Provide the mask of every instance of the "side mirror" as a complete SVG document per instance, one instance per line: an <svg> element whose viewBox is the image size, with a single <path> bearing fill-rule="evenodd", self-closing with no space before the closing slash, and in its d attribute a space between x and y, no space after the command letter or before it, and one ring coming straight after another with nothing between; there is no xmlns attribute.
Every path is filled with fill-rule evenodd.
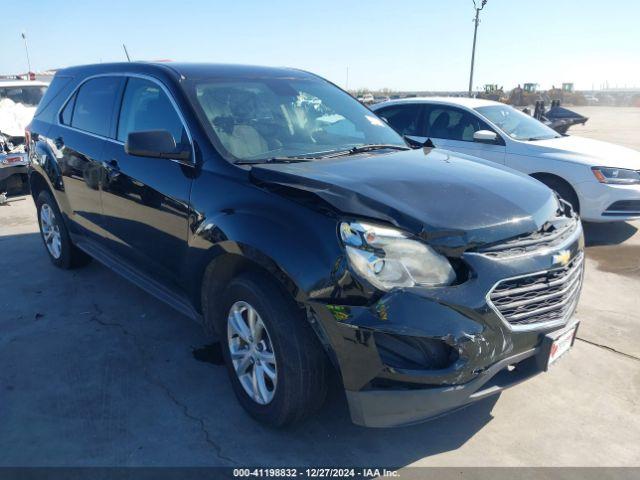
<svg viewBox="0 0 640 480"><path fill-rule="evenodd" d="M496 133L488 130L479 130L474 133L473 138L475 142L484 143L496 143L498 137Z"/></svg>
<svg viewBox="0 0 640 480"><path fill-rule="evenodd" d="M144 157L174 159L188 161L191 153L190 149L178 149L174 137L167 130L152 130L150 131L139 131L129 133L125 145L125 151L127 154Z"/></svg>

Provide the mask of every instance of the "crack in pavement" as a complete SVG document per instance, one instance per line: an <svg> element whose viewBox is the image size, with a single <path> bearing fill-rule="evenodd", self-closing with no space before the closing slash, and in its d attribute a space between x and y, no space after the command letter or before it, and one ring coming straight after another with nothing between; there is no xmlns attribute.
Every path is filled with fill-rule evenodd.
<svg viewBox="0 0 640 480"><path fill-rule="evenodd" d="M190 413L186 404L182 403L173 393L170 389L149 372L144 350L140 344L136 335L129 332L122 324L115 322L107 322L98 318L103 312L95 302L93 305L96 315L91 315L90 320L104 326L118 328L126 336L131 338L143 361L143 372L149 381L164 392L168 399L182 410L184 416L189 419L198 423L200 429L204 435L205 442L213 448L218 458L233 464L238 464L235 460L223 454L221 446L216 443L211 437L210 433L206 427L203 419Z"/></svg>
<svg viewBox="0 0 640 480"><path fill-rule="evenodd" d="M609 346L588 340L584 338L578 337L576 335L576 339L588 344L604 349L623 356L633 359L640 362L640 357L635 356L615 349Z"/></svg>

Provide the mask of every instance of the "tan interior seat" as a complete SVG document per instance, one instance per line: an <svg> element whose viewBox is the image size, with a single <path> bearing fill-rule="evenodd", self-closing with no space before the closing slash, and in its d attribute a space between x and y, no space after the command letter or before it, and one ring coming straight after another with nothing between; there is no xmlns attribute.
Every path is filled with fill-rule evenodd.
<svg viewBox="0 0 640 480"><path fill-rule="evenodd" d="M252 126L241 122L251 117L251 112L244 109L252 110L250 101L241 106L246 109L239 108L238 99L232 99L236 102L224 101L211 95L202 98L201 102L205 108L206 114L224 147L234 156L240 158L247 158L256 157L270 149L265 138Z"/></svg>
<svg viewBox="0 0 640 480"><path fill-rule="evenodd" d="M226 143L221 139L225 143L225 147L235 156L241 158L255 157L268 150L268 144L264 138L254 127L247 125L236 125L233 129L232 134L227 135Z"/></svg>

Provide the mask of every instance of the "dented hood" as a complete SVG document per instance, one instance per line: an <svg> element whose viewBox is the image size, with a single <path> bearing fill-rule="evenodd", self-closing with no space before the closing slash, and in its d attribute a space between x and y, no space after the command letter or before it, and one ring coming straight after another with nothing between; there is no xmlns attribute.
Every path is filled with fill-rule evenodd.
<svg viewBox="0 0 640 480"><path fill-rule="evenodd" d="M506 168L440 149L422 149L383 154L362 155L288 164L261 164L253 167L250 174L255 183L276 189L279 193L295 199L317 197L346 216L365 217L386 221L420 235L434 243L455 247L490 243L537 230L554 215L558 207L556 198L548 188L527 176ZM301 190L308 195L300 196Z"/></svg>

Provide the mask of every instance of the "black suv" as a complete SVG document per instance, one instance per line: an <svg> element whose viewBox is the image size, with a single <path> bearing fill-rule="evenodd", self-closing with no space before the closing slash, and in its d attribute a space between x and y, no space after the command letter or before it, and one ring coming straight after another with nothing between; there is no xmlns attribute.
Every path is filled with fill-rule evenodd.
<svg viewBox="0 0 640 480"><path fill-rule="evenodd" d="M572 345L577 325L571 318L580 294L583 272L583 236L579 219L545 185L511 170L479 163L457 154L420 145L411 148L386 123L338 87L310 73L292 69L220 65L124 63L74 67L58 71L27 132L30 160L30 184L46 249L54 265L69 269L95 258L193 319L220 340L235 393L246 410L258 420L280 426L300 419L322 405L330 372L339 372L354 422L370 426L400 425L427 419L497 392L546 368Z"/></svg>

